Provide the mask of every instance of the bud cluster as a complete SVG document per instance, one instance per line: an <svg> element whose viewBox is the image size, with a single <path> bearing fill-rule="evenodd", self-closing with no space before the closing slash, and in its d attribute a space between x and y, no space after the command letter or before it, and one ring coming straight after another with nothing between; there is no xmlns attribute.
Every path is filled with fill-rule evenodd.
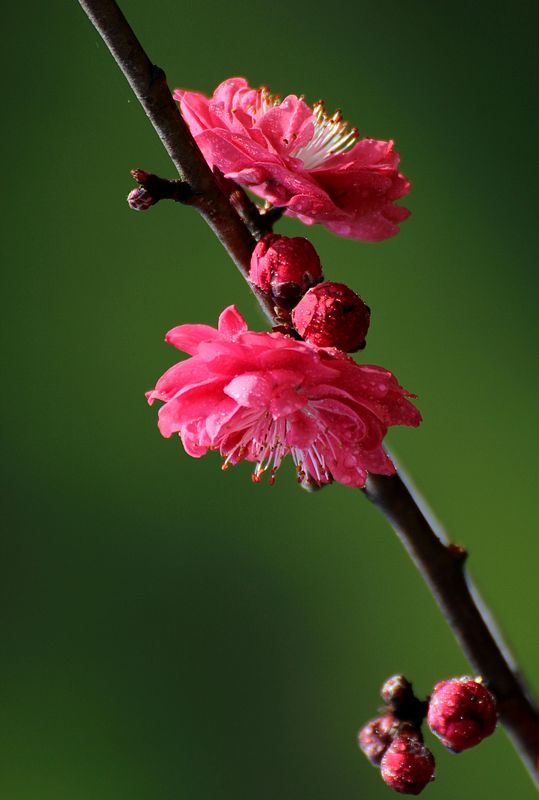
<svg viewBox="0 0 539 800"><path fill-rule="evenodd" d="M358 295L344 284L324 280L319 258L314 248L307 239L300 237L288 237L275 234L267 234L258 242L252 255L249 277L251 284L272 299L278 307L290 310L292 324L301 337L315 346L327 348L335 348L344 352L354 352L365 347L365 339L370 323L370 309Z"/></svg>
<svg viewBox="0 0 539 800"><path fill-rule="evenodd" d="M358 733L358 745L372 764L380 768L381 776L387 786L400 793L417 795L434 779L435 771L434 756L424 744L421 726L426 715L431 732L440 738L445 747L456 753L474 746L493 733L497 722L496 700L480 680L469 677L456 678L436 683L431 697L422 702L414 695L411 683L402 675L394 675L385 682L380 691L381 696L386 704L381 710L381 715L367 722Z"/></svg>

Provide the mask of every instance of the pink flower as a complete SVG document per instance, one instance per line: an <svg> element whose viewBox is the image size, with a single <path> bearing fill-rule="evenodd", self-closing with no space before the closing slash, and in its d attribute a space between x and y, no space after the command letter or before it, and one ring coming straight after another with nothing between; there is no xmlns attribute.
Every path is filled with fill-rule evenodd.
<svg viewBox="0 0 539 800"><path fill-rule="evenodd" d="M249 331L245 321L233 305L220 315L218 328L200 324L181 325L168 332L165 340L192 356L171 367L159 380L154 390L147 393L149 404L157 399L165 402L159 411L159 429L166 438L178 432L185 449L191 456L200 457L209 450L218 450L225 459L223 467L245 460L256 463L253 480L258 481L266 470L270 470L271 482L284 457L290 454L296 466L299 480L309 477L320 485L335 480L353 487L363 487L369 471L379 474L392 474L396 470L381 446L388 427L392 425L418 426L421 420L420 412L406 398L412 396L402 388L391 373L378 366L359 365L338 351L321 349L279 333Z"/></svg>
<svg viewBox="0 0 539 800"><path fill-rule="evenodd" d="M208 163L270 203L286 209L286 214L298 218L307 224L320 223L339 235L369 241L381 241L399 232L398 224L409 216L408 210L394 203L410 191L410 182L398 171L399 157L391 142L359 137L357 129L349 130L339 111L329 118L321 100L311 108L300 98L290 94L283 100L273 96L265 89L251 89L244 78L232 78L220 83L211 99L197 92L176 89L173 97L180 102L181 111Z"/></svg>

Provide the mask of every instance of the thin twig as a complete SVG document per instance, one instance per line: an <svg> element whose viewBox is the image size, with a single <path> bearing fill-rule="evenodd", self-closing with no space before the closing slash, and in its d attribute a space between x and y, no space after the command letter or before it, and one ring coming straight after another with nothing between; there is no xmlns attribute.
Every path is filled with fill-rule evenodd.
<svg viewBox="0 0 539 800"><path fill-rule="evenodd" d="M164 179L140 169L133 169L131 173L139 185L128 194L127 201L130 207L137 212L145 211L162 200L166 199L186 204L193 203L196 199L189 185L185 181Z"/></svg>
<svg viewBox="0 0 539 800"><path fill-rule="evenodd" d="M265 226L269 232L271 231L274 225L280 220L284 213L285 209L282 207L273 206L269 208L260 210L260 214L262 215Z"/></svg>
<svg viewBox="0 0 539 800"><path fill-rule="evenodd" d="M537 755L539 751L539 716L504 645L486 621L488 614L468 582L464 570L465 551L445 543L414 496L412 488L404 483L402 469L399 475L389 477L370 475L364 493L387 517L425 580L473 667L483 676L499 699L502 721L533 778L537 780ZM152 64L114 0L78 0L103 38L141 103L174 163L182 180L189 185L196 199L193 203L219 238L244 276L248 275L250 256L259 232L246 220L252 212L241 193L234 196L210 170L197 147L171 96L162 70ZM268 298L255 292L260 304L273 324L279 324L279 312ZM281 214L272 214L270 209L267 222L273 222Z"/></svg>
<svg viewBox="0 0 539 800"><path fill-rule="evenodd" d="M144 210L164 199L169 199L186 204L195 205L199 204L199 199L187 182L162 178L155 174L139 169L135 169L130 172L143 191L142 195L135 190L128 197L129 204L136 210ZM251 199L243 188L230 179L226 178L219 169L214 168L213 173L221 190L253 237L257 241L267 234L271 233L276 215L259 208ZM131 196L137 192L133 201Z"/></svg>
<svg viewBox="0 0 539 800"><path fill-rule="evenodd" d="M250 198L244 189L234 181L225 177L219 169L214 168L214 174L222 190L227 196L229 200L252 235L257 241L267 234L272 232L273 225L272 221Z"/></svg>

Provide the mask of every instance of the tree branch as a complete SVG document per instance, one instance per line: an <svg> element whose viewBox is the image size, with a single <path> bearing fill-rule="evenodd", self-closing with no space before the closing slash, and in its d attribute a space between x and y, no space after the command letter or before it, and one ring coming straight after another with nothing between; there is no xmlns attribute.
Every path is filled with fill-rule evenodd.
<svg viewBox="0 0 539 800"><path fill-rule="evenodd" d="M443 534L437 531L411 490L403 481L402 470L398 476L369 475L364 493L386 516L418 568L472 665L485 679L499 701L502 721L532 776L537 780L537 755L539 751L539 716L531 701L506 648L486 622L489 615L467 580L464 570L465 551L445 543ZM188 202L197 208L229 253L239 270L247 279L251 254L257 238L269 231L281 212L277 209L268 210L265 221L240 187L218 175L212 174L174 102L162 70L152 64L114 0L78 0L109 48L144 109L176 167L182 181L193 193ZM273 325L282 325L280 312L267 297L257 292L250 284L261 306Z"/></svg>
<svg viewBox="0 0 539 800"><path fill-rule="evenodd" d="M173 99L163 69L152 64L115 0L79 0L81 6L103 39L134 92L172 160L182 181L190 187L194 198L189 203L196 207L221 242L244 277L248 277L251 254L256 242L254 237L229 201L198 148ZM273 302L263 294L255 292L259 303L272 325L281 325L282 321L276 312Z"/></svg>
<svg viewBox="0 0 539 800"><path fill-rule="evenodd" d="M464 566L467 554L464 549L448 543L444 532L431 520L419 497L414 497L414 489L404 482L402 469L398 474L391 476L369 475L364 493L382 512L391 524L405 548L423 577L461 647L476 672L484 678L497 698L501 721L535 781L537 782L537 760L539 752L539 716L507 647L494 627L487 624L490 615L473 584L467 578Z"/></svg>

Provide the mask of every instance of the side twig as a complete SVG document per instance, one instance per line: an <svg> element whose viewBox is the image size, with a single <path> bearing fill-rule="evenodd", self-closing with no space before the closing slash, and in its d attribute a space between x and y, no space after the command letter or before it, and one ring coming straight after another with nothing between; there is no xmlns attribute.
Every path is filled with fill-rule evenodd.
<svg viewBox="0 0 539 800"><path fill-rule="evenodd" d="M137 182L139 186L130 192L127 199L130 206L133 210L140 211L146 210L160 201L167 199L186 204L192 203L195 199L190 186L181 180L174 180L164 179L140 169L135 169L130 172Z"/></svg>
<svg viewBox="0 0 539 800"><path fill-rule="evenodd" d="M499 699L502 721L533 778L537 780L537 760L539 749L539 716L504 645L486 621L489 616L467 580L464 570L465 551L444 543L444 537L429 520L400 471L399 475L387 477L370 475L364 492L370 501L377 505L388 519L421 573L472 665L486 680ZM173 100L163 71L152 64L119 8L114 0L78 0L104 40L139 100L177 169L181 180L193 193L188 202L196 207L221 241L244 276L248 276L250 257L257 238L269 231L282 212L270 209L263 218L240 187L212 173L201 154ZM255 291L258 301L273 325L283 324L280 310L266 297Z"/></svg>

